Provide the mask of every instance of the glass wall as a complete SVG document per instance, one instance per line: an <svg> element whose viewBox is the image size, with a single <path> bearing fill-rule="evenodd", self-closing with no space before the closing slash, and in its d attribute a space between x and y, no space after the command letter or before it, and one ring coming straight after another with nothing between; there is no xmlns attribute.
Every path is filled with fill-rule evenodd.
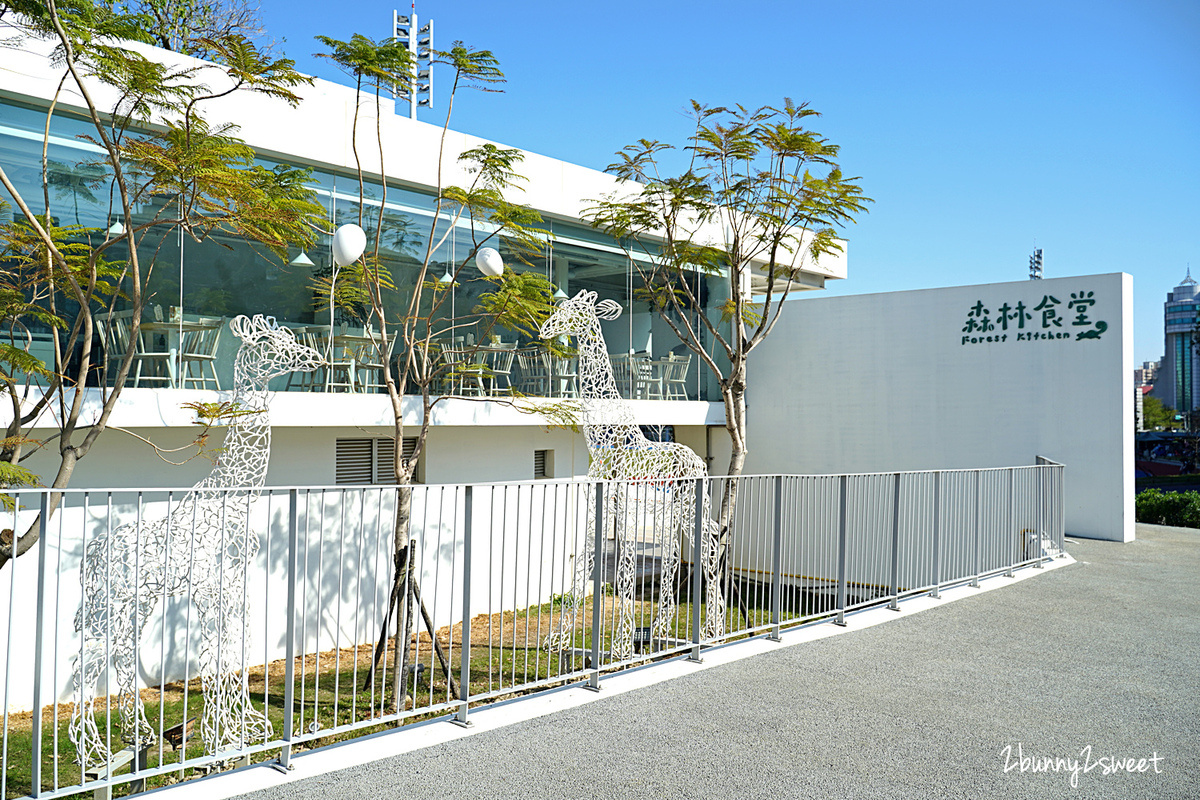
<svg viewBox="0 0 1200 800"><path fill-rule="evenodd" d="M266 314L303 334L320 334L329 345L364 337L370 321L367 306L330 308L331 236L326 235L304 253L294 248L285 260L241 238L219 233L199 242L165 226L151 231L139 244L139 257L149 276L143 324L149 331L146 347L187 349L195 331L217 328L209 381L191 379L177 352L170 376L158 365L153 375L149 366L136 385L232 388L232 364L238 344L224 323L238 314ZM640 296L643 283L635 263L610 237L579 223L546 221L547 245L526 264L499 245L507 269L542 272L569 297L584 289L622 304L624 314L601 325L623 395L643 399L719 399L705 370L664 319ZM434 217L435 197L404 188L367 182L361 195L356 176L313 170L311 184L332 228L352 221L365 229L371 251L382 219L379 256L395 287L383 298L391 320L404 313L416 285ZM470 262L450 284L455 268L473 249L471 230L463 222L448 236L449 215L444 212L436 230L429 280L443 280L450 287L432 322L437 336L449 342L479 343L494 336L501 347L515 346L523 357L512 359L508 385L530 394L574 394L571 364L550 362L536 352L541 344L513 331L482 331L471 313L490 286ZM51 214L59 223L91 228L76 235L99 240L117 218L111 211L111 184L98 147L76 138L90 129L88 123L59 114L53 120L49 157ZM38 210L44 207L39 168L45 112L8 104L0 105L0 157L23 196ZM699 314L715 319L722 283L696 274L690 285L701 303L684 317L671 317L677 328L689 324L707 342ZM339 379L333 369L320 378L289 376L275 380L274 389L378 391L380 381ZM148 222L159 209L153 199L136 210L135 218ZM119 313L128 303L118 296L112 307ZM544 381L526 374L549 369ZM276 163L262 158L259 163L270 169ZM359 362L371 360L360 351Z"/></svg>

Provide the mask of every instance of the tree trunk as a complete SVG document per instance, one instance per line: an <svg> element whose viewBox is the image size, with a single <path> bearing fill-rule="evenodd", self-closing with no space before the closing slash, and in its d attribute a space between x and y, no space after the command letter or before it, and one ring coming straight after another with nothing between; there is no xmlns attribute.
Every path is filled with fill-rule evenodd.
<svg viewBox="0 0 1200 800"><path fill-rule="evenodd" d="M412 504L412 489L408 484L397 488L397 503L394 533L394 579L391 593L392 607L397 613L396 632L393 641L393 659L394 669L392 679L393 701L397 711L402 710L403 668L407 659L409 622L408 616L411 568L411 541L408 535ZM380 638L387 636L386 622Z"/></svg>
<svg viewBox="0 0 1200 800"><path fill-rule="evenodd" d="M739 491L739 480L744 468L747 451L745 445L746 438L745 365L744 361L732 367L730 377L721 385L726 414L726 426L731 442L731 455L727 474L730 478L724 482L718 521L719 574L722 584L722 594L728 602L736 594L737 605L745 623L750 625L750 617L745 600L732 577L728 559L731 522L737 503Z"/></svg>
<svg viewBox="0 0 1200 800"><path fill-rule="evenodd" d="M411 585L412 563L411 554L413 549L410 542L406 542L401 551L396 554L395 562L396 570L393 589L391 595L397 615L396 631L393 640L393 657L392 694L394 709L397 713L403 710L404 682L404 671L408 658L411 625L410 618L412 589Z"/></svg>
<svg viewBox="0 0 1200 800"><path fill-rule="evenodd" d="M739 478L743 471L747 454L745 443L746 439L746 410L744 372L744 363L734 367L729 378L722 383L722 393L726 414L726 427L731 443L731 454L727 474L731 478ZM736 504L739 485L735 479L726 482L719 514L719 523L722 543L728 534L730 520Z"/></svg>
<svg viewBox="0 0 1200 800"><path fill-rule="evenodd" d="M8 547L0 548L0 569L15 558L20 556L32 549L37 542L47 521L43 521L39 515L30 525L24 534L17 538L14 530L12 543ZM51 487L55 489L64 488L68 485L77 461L74 447L64 447L61 451L60 467ZM50 495L48 505L49 517L53 516L61 502L62 494L57 491Z"/></svg>

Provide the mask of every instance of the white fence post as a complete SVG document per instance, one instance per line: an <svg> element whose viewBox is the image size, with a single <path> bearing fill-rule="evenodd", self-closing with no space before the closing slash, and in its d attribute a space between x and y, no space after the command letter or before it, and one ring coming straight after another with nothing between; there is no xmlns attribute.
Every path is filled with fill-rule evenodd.
<svg viewBox="0 0 1200 800"><path fill-rule="evenodd" d="M472 548L473 486L467 484L464 488L463 578L462 630L461 636L460 655L459 706L453 721L461 726L470 726L468 718L470 693L469 689L470 675L471 625L471 614ZM452 647L452 627L450 641Z"/></svg>
<svg viewBox="0 0 1200 800"><path fill-rule="evenodd" d="M847 581L846 577L847 569L847 510L848 476L842 474L839 481L839 517L838 540L837 591L837 616L834 624L845 627L845 613L847 602Z"/></svg>
<svg viewBox="0 0 1200 800"><path fill-rule="evenodd" d="M772 628L769 638L773 641L780 641L781 618L782 614L781 605L782 583L782 556L783 502L784 480L783 475L775 476L772 570L771 575L771 600Z"/></svg>
<svg viewBox="0 0 1200 800"><path fill-rule="evenodd" d="M901 496L901 473L896 473L894 477L893 509L891 553L891 590L892 598L888 607L892 610L899 611L898 603L899 593L899 540Z"/></svg>

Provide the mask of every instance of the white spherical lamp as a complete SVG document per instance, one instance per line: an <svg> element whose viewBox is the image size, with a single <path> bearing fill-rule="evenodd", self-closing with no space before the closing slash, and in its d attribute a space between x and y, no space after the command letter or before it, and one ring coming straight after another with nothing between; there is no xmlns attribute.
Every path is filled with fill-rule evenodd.
<svg viewBox="0 0 1200 800"><path fill-rule="evenodd" d="M362 255L366 246L366 235L362 228L355 224L347 224L338 228L334 234L332 246L334 264L339 267L343 267L353 263Z"/></svg>
<svg viewBox="0 0 1200 800"><path fill-rule="evenodd" d="M504 270L504 265L500 255L494 248L484 247L479 250L476 256L476 265L484 275L492 277L500 276Z"/></svg>

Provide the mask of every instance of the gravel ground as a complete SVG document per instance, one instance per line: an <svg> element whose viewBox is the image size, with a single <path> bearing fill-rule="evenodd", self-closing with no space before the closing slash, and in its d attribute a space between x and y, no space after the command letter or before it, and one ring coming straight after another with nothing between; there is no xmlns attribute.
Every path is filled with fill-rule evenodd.
<svg viewBox="0 0 1200 800"><path fill-rule="evenodd" d="M1139 525L1137 542L1122 544L1080 540L1067 547L1079 563L1013 586L897 619L893 622L743 660L512 726L247 796L259 800L278 798L664 798L1200 798L1200 531ZM1104 774L1117 757L1147 771Z"/></svg>

